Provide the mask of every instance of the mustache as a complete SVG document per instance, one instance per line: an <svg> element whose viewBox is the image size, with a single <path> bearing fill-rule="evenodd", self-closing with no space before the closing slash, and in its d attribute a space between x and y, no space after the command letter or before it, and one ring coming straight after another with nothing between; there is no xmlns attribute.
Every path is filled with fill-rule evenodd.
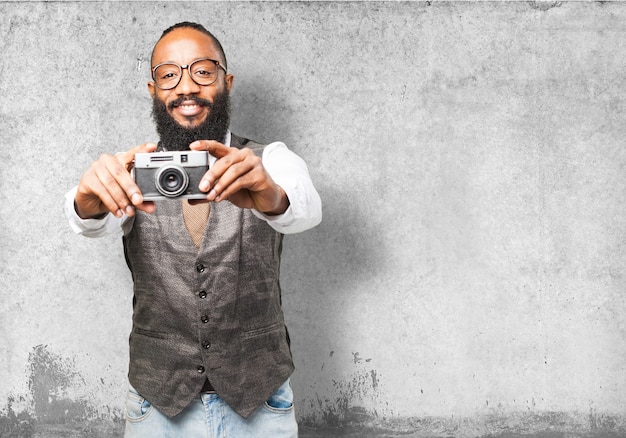
<svg viewBox="0 0 626 438"><path fill-rule="evenodd" d="M208 107L211 110L213 106L213 103L205 99L199 97L193 96L181 96L168 104L168 110L172 110L174 108L181 105L184 101L185 102L193 101L199 105Z"/></svg>

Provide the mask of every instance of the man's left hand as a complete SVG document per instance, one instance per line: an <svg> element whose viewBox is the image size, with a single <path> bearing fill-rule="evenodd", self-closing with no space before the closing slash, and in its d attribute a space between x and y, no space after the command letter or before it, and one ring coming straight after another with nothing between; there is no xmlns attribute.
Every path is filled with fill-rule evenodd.
<svg viewBox="0 0 626 438"><path fill-rule="evenodd" d="M206 151L217 159L203 177L199 185L200 190L207 193L207 200L217 202L227 200L241 208L253 209L268 215L278 215L284 213L289 206L289 201L283 189L274 182L263 166L261 158L257 157L251 149L245 148L241 149L228 147L216 141L208 140L200 140L189 145L192 150Z"/></svg>

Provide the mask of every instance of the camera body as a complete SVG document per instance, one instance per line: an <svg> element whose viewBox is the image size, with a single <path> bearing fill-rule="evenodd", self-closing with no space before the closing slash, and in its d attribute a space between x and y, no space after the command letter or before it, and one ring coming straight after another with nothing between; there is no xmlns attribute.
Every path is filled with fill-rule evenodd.
<svg viewBox="0 0 626 438"><path fill-rule="evenodd" d="M136 153L134 161L134 179L146 201L152 201L176 198L199 199L206 199L206 194L197 189L201 179L209 168L208 153L204 151L165 151L167 152Z"/></svg>

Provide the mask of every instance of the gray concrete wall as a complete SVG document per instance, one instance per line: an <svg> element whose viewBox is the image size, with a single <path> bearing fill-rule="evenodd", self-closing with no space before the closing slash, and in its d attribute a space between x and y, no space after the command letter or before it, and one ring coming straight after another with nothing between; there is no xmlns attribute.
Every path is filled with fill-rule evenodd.
<svg viewBox="0 0 626 438"><path fill-rule="evenodd" d="M304 436L394 436L496 436L549 432L554 436L616 436L626 433L625 169L626 3L436 2L423 3L299 2L150 3L0 2L0 292L0 436L120 436L126 380L132 290L118 235L94 241L71 234L62 212L63 195L97 156L155 139L147 90L150 49L164 28L183 19L202 22L222 39L235 77L233 131L260 141L283 140L306 159L324 202L324 223L314 230L286 238L282 281L297 370L293 379Z"/></svg>

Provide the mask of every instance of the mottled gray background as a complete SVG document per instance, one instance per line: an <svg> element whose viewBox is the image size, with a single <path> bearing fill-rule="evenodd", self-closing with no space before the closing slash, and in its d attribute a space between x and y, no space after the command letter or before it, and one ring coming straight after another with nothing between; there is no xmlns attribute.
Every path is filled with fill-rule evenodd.
<svg viewBox="0 0 626 438"><path fill-rule="evenodd" d="M285 307L297 369L293 381L303 436L513 436L549 433L551 437L626 435L625 139L626 4L598 2L430 2L222 2L218 3L72 2L0 2L0 291L0 437L121 436L132 292L119 235L93 240L71 234L62 211L63 195L97 156L155 140L147 88L150 50L163 29L181 20L201 21L223 41L235 79L233 131L259 141L283 140L306 160L324 202L324 223L312 231L286 238L282 279Z"/></svg>

